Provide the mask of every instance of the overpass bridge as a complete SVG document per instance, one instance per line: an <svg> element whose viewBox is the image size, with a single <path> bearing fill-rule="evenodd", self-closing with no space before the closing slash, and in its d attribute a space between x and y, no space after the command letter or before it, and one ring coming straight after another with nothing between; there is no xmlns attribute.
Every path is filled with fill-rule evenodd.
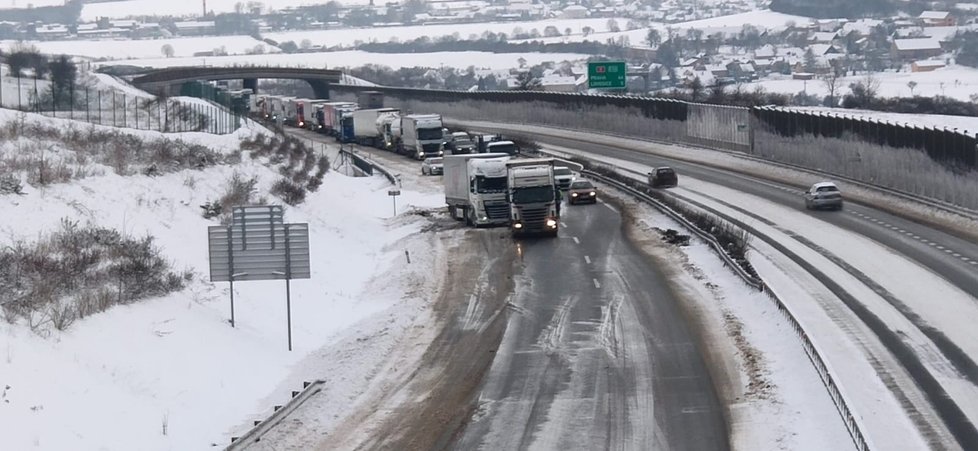
<svg viewBox="0 0 978 451"><path fill-rule="evenodd" d="M257 93L258 79L296 79L306 81L312 88L317 98L329 98L330 84L340 82L343 75L341 71L336 70L301 68L271 67L174 67L154 70L138 77L134 78L132 82L136 87L146 91L158 94L177 95L182 83L201 80L224 80L239 79L243 80L243 87Z"/></svg>

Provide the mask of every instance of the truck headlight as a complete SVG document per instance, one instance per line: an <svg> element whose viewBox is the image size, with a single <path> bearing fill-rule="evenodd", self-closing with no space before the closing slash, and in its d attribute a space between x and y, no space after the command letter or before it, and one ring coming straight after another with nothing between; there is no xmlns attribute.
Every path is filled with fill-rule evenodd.
<svg viewBox="0 0 978 451"><path fill-rule="evenodd" d="M516 222L513 224L513 228L516 229L522 229L523 226L521 222Z"/></svg>
<svg viewBox="0 0 978 451"><path fill-rule="evenodd" d="M425 157L425 153L423 152L419 152L419 158L423 158Z"/></svg>
<svg viewBox="0 0 978 451"><path fill-rule="evenodd" d="M557 224L557 222L556 220L551 218L552 219L547 219L546 224L547 227L552 228L556 228Z"/></svg>

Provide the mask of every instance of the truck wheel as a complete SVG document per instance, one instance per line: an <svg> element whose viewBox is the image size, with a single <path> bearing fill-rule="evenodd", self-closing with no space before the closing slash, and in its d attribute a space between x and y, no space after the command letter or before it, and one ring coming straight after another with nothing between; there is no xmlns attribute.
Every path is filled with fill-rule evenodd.
<svg viewBox="0 0 978 451"><path fill-rule="evenodd" d="M466 224L469 226L476 226L475 216L474 213L474 209L470 208L466 208L466 214L465 218L466 220Z"/></svg>

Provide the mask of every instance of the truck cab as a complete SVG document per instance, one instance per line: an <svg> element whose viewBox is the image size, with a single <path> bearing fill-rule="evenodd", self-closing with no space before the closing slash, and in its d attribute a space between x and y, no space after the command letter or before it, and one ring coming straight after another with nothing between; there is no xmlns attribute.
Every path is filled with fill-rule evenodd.
<svg viewBox="0 0 978 451"><path fill-rule="evenodd" d="M512 141L493 141L486 144L486 151L492 153L505 153L512 156L518 156L520 152L519 147Z"/></svg>
<svg viewBox="0 0 978 451"><path fill-rule="evenodd" d="M510 221L511 230L514 235L541 234L556 236L559 228L558 193L554 176L554 159L528 159L526 160L512 160L507 163L508 190L507 197L510 203Z"/></svg>
<svg viewBox="0 0 978 451"><path fill-rule="evenodd" d="M436 114L414 114L401 117L399 130L400 134L397 144L398 152L419 160L429 157L444 155L444 142L443 127L441 116Z"/></svg>
<svg viewBox="0 0 978 451"><path fill-rule="evenodd" d="M456 219L464 219L468 225L479 226L504 225L510 223L510 209L507 200L507 162L511 159L505 154L467 154L465 155L450 155L443 158L443 169L446 198L450 215Z"/></svg>

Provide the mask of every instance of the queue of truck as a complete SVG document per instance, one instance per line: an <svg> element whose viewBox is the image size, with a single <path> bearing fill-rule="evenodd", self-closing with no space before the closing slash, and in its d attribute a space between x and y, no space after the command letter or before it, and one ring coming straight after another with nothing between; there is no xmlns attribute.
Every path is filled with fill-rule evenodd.
<svg viewBox="0 0 978 451"><path fill-rule="evenodd" d="M385 108L380 93L365 92L354 102L347 102L266 95L258 96L251 104L253 113L277 124L309 129L335 137L338 141L372 147L397 153L423 162L420 169L423 175L443 175L446 202L450 216L475 227L508 226L514 235L538 235L557 236L559 228L561 191L569 188L572 174L569 168L557 166L552 158L520 158L520 148L515 142L496 135L473 134L463 131L449 132L439 114L406 114L396 108Z"/></svg>

